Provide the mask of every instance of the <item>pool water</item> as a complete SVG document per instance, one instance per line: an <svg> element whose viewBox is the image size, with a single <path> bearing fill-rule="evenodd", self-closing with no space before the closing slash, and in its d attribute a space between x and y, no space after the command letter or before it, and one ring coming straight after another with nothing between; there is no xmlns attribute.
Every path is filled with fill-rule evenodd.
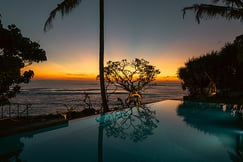
<svg viewBox="0 0 243 162"><path fill-rule="evenodd" d="M0 161L55 162L53 161L76 162L94 162L100 161L109 162L139 162L186 161L203 161L207 162L214 161L226 162L243 160L243 137L242 120L227 110L216 104L208 104L202 103L167 100L151 104L137 108L130 109L101 116L97 116L81 119L71 121L67 124L22 134L0 138Z"/></svg>

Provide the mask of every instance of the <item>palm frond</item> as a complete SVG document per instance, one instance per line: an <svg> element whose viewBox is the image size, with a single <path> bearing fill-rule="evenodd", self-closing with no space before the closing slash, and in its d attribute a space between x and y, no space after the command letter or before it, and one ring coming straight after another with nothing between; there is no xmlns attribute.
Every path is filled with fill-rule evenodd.
<svg viewBox="0 0 243 162"><path fill-rule="evenodd" d="M227 20L236 19L240 20L241 22L243 19L243 8L238 8L226 6L220 6L204 4L196 4L190 7L187 7L183 8L183 19L185 15L187 10L193 10L196 14L196 20L199 24L200 22L200 20L204 18L213 18L219 16L225 17Z"/></svg>
<svg viewBox="0 0 243 162"><path fill-rule="evenodd" d="M52 22L54 19L56 15L56 14L60 12L62 16L62 17L67 14L68 14L76 7L80 4L82 0L65 0L59 4L57 4L57 6L54 10L53 9L50 13L48 18L45 23L44 28L44 30L45 32L52 28Z"/></svg>
<svg viewBox="0 0 243 162"><path fill-rule="evenodd" d="M210 0L214 3L216 3L221 2L227 6L232 6L233 7L234 6L239 7L243 7L243 1L241 0Z"/></svg>

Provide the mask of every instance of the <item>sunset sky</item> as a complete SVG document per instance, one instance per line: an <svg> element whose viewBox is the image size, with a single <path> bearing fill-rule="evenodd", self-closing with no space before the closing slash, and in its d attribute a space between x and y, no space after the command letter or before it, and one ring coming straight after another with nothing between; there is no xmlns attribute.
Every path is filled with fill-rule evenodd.
<svg viewBox="0 0 243 162"><path fill-rule="evenodd" d="M183 65L190 57L202 55L213 50L218 50L227 42L233 41L235 37L243 33L243 23L236 21L227 21L222 18L202 21L200 25L196 23L193 12L187 12L185 19L182 18L182 8L197 2L209 3L209 0L110 0L105 0L105 60L117 61L125 58L129 60L136 58L144 58L161 70L161 75L158 77L176 76L177 69ZM34 64L29 68L35 70L35 79L77 79L94 78L98 74L99 26L99 0L83 0L79 7L75 8L73 12L63 18L63 20L59 14L54 21L52 29L45 34L43 30L44 23L48 16L50 11L56 7L62 0L2 0L0 3L0 12L4 26L11 24L16 24L21 30L23 35L37 41L46 52L48 61L38 64Z"/></svg>

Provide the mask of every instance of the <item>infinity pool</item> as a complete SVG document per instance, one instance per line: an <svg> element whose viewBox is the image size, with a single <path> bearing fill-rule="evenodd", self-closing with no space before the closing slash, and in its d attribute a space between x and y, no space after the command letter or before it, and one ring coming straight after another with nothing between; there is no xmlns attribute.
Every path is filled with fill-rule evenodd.
<svg viewBox="0 0 243 162"><path fill-rule="evenodd" d="M103 116L97 116L71 121L67 124L31 132L8 137L0 138L0 161L7 161L50 162L58 161L71 162L94 162L100 161L109 162L149 162L176 161L180 162L197 161L203 161L207 162L214 161L226 162L235 161L242 161L243 149L243 130L241 126L240 119L232 114L231 112L220 105L190 102L167 100L138 108L128 109L124 111L111 113Z"/></svg>

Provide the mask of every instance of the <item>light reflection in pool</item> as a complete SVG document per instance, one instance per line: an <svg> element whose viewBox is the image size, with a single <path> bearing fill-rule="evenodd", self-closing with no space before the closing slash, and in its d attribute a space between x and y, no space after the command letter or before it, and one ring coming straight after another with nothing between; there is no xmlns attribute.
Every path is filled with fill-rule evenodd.
<svg viewBox="0 0 243 162"><path fill-rule="evenodd" d="M242 161L243 143L241 129L242 120L221 109L218 104L210 104L167 100L139 108L128 109L124 111L111 113L104 116L96 116L88 118L70 121L68 125L59 126L59 128L54 127L42 130L4 138L0 138L0 156L1 160L16 161L17 158L20 161L99 161L110 162L114 161L118 162L131 161L197 161Z"/></svg>

